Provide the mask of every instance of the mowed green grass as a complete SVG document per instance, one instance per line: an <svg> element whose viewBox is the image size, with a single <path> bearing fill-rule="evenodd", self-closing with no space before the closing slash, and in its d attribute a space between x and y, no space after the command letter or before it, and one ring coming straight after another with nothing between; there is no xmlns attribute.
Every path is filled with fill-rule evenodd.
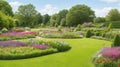
<svg viewBox="0 0 120 67"><path fill-rule="evenodd" d="M71 47L72 45L72 49L66 52L64 52L53 54L40 57L32 58L28 59L14 60L0 60L0 67L93 67L92 62L91 64L91 59L94 54L96 54L96 52L106 45L108 46L112 43L108 41L99 40L91 39L83 38L85 39L54 39L57 40L63 40L69 43L70 45Z"/></svg>

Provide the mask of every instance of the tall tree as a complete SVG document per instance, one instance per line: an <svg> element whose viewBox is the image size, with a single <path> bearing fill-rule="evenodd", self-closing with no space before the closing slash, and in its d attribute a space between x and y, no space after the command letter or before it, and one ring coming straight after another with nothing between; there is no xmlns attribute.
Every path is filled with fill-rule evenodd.
<svg viewBox="0 0 120 67"><path fill-rule="evenodd" d="M32 4L28 4L26 5L22 5L18 8L18 12L16 12L15 17L17 20L18 18L18 22L19 21L21 26L28 26L29 27L34 26L34 22L36 22L36 20L35 19L38 14L38 13L35 8Z"/></svg>
<svg viewBox="0 0 120 67"><path fill-rule="evenodd" d="M53 26L58 26L57 21L58 14L53 14L50 19L50 25Z"/></svg>
<svg viewBox="0 0 120 67"><path fill-rule="evenodd" d="M14 19L11 17L7 15L5 15L1 10L0 13L0 29L4 28L4 27L8 29L10 29L14 27L15 25Z"/></svg>
<svg viewBox="0 0 120 67"><path fill-rule="evenodd" d="M64 17L65 19L68 12L68 10L64 9L60 11L59 11L56 21L58 25L60 25L60 21L61 22Z"/></svg>
<svg viewBox="0 0 120 67"><path fill-rule="evenodd" d="M13 13L12 8L7 1L3 0L0 0L0 11L1 11L7 15L12 16L13 16Z"/></svg>
<svg viewBox="0 0 120 67"><path fill-rule="evenodd" d="M72 7L69 11L66 17L66 21L68 25L69 23L69 26L75 26L79 24L82 24L84 22L89 22L93 21L93 19L95 16L94 11L89 7L85 5L76 5Z"/></svg>
<svg viewBox="0 0 120 67"><path fill-rule="evenodd" d="M42 23L43 22L45 24L49 22L50 18L51 17L47 14L43 15Z"/></svg>
<svg viewBox="0 0 120 67"><path fill-rule="evenodd" d="M106 20L109 21L119 21L120 19L120 12L116 9L111 9L108 14L107 16L106 14Z"/></svg>

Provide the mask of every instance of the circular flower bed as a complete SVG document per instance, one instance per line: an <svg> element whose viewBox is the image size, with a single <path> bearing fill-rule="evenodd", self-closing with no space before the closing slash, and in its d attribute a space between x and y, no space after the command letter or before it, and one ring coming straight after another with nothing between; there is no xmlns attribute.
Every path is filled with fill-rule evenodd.
<svg viewBox="0 0 120 67"><path fill-rule="evenodd" d="M0 41L0 59L4 59L6 60L10 59L8 60L12 59L10 60L15 59L22 59L34 57L41 56L54 53L64 51L66 51L70 49L70 46L68 44L60 42L54 41L56 42L50 41L37 41L33 43L34 42L25 42L27 43L16 41Z"/></svg>

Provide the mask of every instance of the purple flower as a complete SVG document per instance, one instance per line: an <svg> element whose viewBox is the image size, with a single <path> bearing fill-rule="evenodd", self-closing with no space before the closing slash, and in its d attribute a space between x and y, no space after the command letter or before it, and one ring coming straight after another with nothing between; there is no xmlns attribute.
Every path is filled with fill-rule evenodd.
<svg viewBox="0 0 120 67"><path fill-rule="evenodd" d="M23 42L15 41L0 41L0 47L18 47L23 46L27 46L27 44Z"/></svg>
<svg viewBox="0 0 120 67"><path fill-rule="evenodd" d="M43 44L30 44L31 47L37 48L42 50L50 48L50 46Z"/></svg>
<svg viewBox="0 0 120 67"><path fill-rule="evenodd" d="M120 56L120 47L107 47L103 49L101 53L103 57L108 58L110 58L112 60L118 59Z"/></svg>

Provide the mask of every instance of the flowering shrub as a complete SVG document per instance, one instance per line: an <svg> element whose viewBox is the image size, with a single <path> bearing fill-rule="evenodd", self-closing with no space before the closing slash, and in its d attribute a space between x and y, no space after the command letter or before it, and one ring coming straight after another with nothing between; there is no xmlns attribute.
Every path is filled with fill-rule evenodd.
<svg viewBox="0 0 120 67"><path fill-rule="evenodd" d="M69 46L70 45L63 41L39 41L40 44L46 44L51 46L52 47L57 49L58 51L63 52L68 50L72 48Z"/></svg>
<svg viewBox="0 0 120 67"><path fill-rule="evenodd" d="M31 38L35 37L37 33L35 32L7 32L9 33L4 33L0 34L0 40L7 40L18 39Z"/></svg>
<svg viewBox="0 0 120 67"><path fill-rule="evenodd" d="M16 47L27 46L27 44L22 42L16 41L0 41L0 47Z"/></svg>
<svg viewBox="0 0 120 67"><path fill-rule="evenodd" d="M70 49L71 47L66 43L62 41L63 42L53 41L35 41L31 40L27 42L26 43L17 41L0 41L0 59L20 59L33 57L40 56L53 53L66 51Z"/></svg>
<svg viewBox="0 0 120 67"><path fill-rule="evenodd" d="M60 32L55 33L51 32L52 33L43 33L40 35L41 37L50 38L82 38L82 34L81 34L78 32L66 32L58 33Z"/></svg>
<svg viewBox="0 0 120 67"><path fill-rule="evenodd" d="M120 63L120 59L119 61L120 55L120 47L106 47L104 48L100 51L99 51L95 57L93 59L93 63L95 66L96 67L118 67Z"/></svg>
<svg viewBox="0 0 120 67"><path fill-rule="evenodd" d="M50 46L43 44L30 44L31 47L37 48L43 50L50 48L52 48Z"/></svg>
<svg viewBox="0 0 120 67"><path fill-rule="evenodd" d="M9 48L0 48L0 59L5 59L9 60L18 59L22 59L35 57L49 54L55 53L58 51L56 49L52 48L44 50L40 50L32 47L27 46L29 47L23 47Z"/></svg>

